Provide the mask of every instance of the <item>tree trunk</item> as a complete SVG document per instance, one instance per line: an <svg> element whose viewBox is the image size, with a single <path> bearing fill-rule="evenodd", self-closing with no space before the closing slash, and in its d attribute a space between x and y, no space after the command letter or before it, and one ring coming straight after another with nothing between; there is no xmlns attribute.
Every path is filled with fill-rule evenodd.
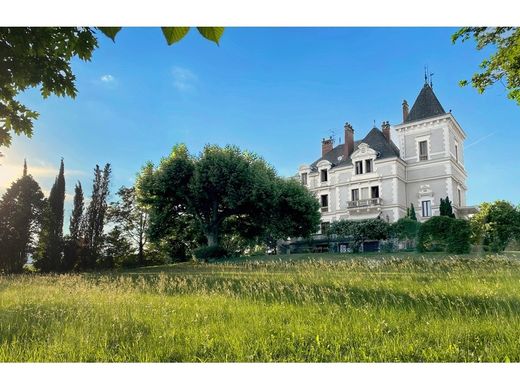
<svg viewBox="0 0 520 390"><path fill-rule="evenodd" d="M206 233L207 242L208 246L214 246L218 245L218 233L217 229L212 229Z"/></svg>

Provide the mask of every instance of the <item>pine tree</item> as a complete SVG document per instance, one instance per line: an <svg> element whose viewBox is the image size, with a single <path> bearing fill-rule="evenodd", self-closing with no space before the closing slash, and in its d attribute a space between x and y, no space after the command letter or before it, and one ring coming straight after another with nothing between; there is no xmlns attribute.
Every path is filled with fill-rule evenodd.
<svg viewBox="0 0 520 390"><path fill-rule="evenodd" d="M409 210L409 218L413 220L417 221L417 219L413 203L412 202Z"/></svg>
<svg viewBox="0 0 520 390"><path fill-rule="evenodd" d="M38 184L27 171L27 164L24 162L23 176L12 184L3 195L0 201L0 270L9 273L22 272L24 266L27 261L28 255L32 252L34 239L40 227L41 221L42 210L44 206L44 196Z"/></svg>
<svg viewBox="0 0 520 390"><path fill-rule="evenodd" d="M60 166L59 173L50 192L44 217L44 220L40 237L39 247L36 255L35 266L43 272L56 272L62 270L63 256L63 233L64 211L65 188L64 165L62 158Z"/></svg>
<svg viewBox="0 0 520 390"><path fill-rule="evenodd" d="M105 216L108 205L107 201L109 193L109 183L111 171L110 164L106 164L102 172L97 164L94 173L94 179L91 200L87 208L86 214L82 221L81 227L83 241L86 249L82 253L80 261L81 268L86 269L94 268L99 257L103 243L103 230L105 222Z"/></svg>

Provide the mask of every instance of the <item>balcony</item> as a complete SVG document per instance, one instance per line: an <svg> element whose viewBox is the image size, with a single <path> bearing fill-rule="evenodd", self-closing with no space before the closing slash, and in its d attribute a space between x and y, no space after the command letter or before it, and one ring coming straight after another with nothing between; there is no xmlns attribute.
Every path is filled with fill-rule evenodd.
<svg viewBox="0 0 520 390"><path fill-rule="evenodd" d="M382 204L382 199L380 198L371 198L369 199L364 199L352 201L347 201L347 208L356 208L369 207L378 206Z"/></svg>

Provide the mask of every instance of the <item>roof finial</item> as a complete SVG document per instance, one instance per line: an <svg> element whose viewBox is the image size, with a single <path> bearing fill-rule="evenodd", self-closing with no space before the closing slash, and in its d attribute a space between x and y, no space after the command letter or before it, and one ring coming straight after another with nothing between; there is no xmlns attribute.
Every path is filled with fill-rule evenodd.
<svg viewBox="0 0 520 390"><path fill-rule="evenodd" d="M428 83L428 67L429 66L425 65L424 70L424 84L427 85Z"/></svg>
<svg viewBox="0 0 520 390"><path fill-rule="evenodd" d="M430 73L430 86L433 90L433 77L434 73Z"/></svg>
<svg viewBox="0 0 520 390"><path fill-rule="evenodd" d="M376 125L376 121L374 118L373 122L373 126L375 129Z"/></svg>

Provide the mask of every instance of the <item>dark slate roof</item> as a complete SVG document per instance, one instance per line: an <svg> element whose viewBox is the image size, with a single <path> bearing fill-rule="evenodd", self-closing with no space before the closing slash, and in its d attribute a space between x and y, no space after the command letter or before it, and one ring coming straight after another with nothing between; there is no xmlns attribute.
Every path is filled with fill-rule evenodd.
<svg viewBox="0 0 520 390"><path fill-rule="evenodd" d="M420 120L444 114L446 113L439 101L435 95L430 85L425 83L418 96L408 116L404 122L406 123Z"/></svg>
<svg viewBox="0 0 520 390"><path fill-rule="evenodd" d="M362 139L354 142L354 153L357 149L360 143L364 143L368 144L370 148L374 149L378 154L376 159L382 159L392 157L399 157L400 155L398 147L391 141L387 141L382 131L375 127ZM338 157L343 155L344 144L340 144L335 147L329 152L311 164L311 169L314 170L318 162L322 160L328 160L333 166L344 165L351 165L352 161L350 155L347 160L338 160Z"/></svg>

